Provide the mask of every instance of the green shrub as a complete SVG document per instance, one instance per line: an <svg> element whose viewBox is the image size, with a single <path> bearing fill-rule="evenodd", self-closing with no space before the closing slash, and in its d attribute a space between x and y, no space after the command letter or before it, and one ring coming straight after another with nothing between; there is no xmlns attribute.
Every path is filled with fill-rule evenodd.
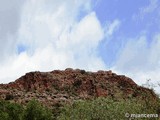
<svg viewBox="0 0 160 120"><path fill-rule="evenodd" d="M24 120L52 120L52 113L48 108L41 105L38 101L34 100L33 100L31 101L27 104L24 114L23 119Z"/></svg>
<svg viewBox="0 0 160 120"><path fill-rule="evenodd" d="M23 107L20 105L15 103L11 103L3 101L0 101L0 120L21 120L22 118L23 111Z"/></svg>
<svg viewBox="0 0 160 120"><path fill-rule="evenodd" d="M21 105L16 103L12 103L4 101L0 101L0 120L52 120L52 114L51 110L46 107L42 106L38 101L34 100L30 101L27 105L26 108Z"/></svg>
<svg viewBox="0 0 160 120"><path fill-rule="evenodd" d="M156 111L157 109L148 108L145 102L137 100L126 100L128 101L123 100L119 101L115 101L111 99L103 98L97 98L99 99L85 101L81 100L76 102L71 105L67 105L63 108L59 117L58 116L58 120L115 120L127 119L125 116L126 113L133 114L149 114L154 113L154 114L158 113ZM152 104L154 106L151 102L148 104ZM153 118L151 119L155 119L157 118ZM142 119L144 119L143 117Z"/></svg>
<svg viewBox="0 0 160 120"><path fill-rule="evenodd" d="M60 104L55 105L52 110L53 114L50 109L44 106L39 102L35 100L31 100L25 107L21 105L4 101L0 101L0 120L115 120L113 119L118 120L130 119L125 117L126 112L127 113L132 114L158 114L160 111L160 99L159 101L155 101L143 100L139 99L115 100L107 98L97 98L93 100L80 100L76 101L72 104L71 105L67 104L62 105ZM140 118L137 120L144 120L148 118L146 118ZM151 118L151 120L158 120L158 118Z"/></svg>

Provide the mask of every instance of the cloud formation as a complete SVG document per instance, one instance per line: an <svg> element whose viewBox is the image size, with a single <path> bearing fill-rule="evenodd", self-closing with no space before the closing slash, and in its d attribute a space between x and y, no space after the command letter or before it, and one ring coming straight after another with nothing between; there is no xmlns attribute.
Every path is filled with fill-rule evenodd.
<svg viewBox="0 0 160 120"><path fill-rule="evenodd" d="M157 21L157 17L159 20L160 16L160 15L158 11L160 10L159 4L160 6L160 4L158 0L149 0L149 4L140 8L139 9L138 13L135 13L132 17L133 20L141 20L141 21L145 20L148 15L150 17L148 18L146 19L151 19L153 21ZM152 15L155 15L156 13L156 17L152 17Z"/></svg>
<svg viewBox="0 0 160 120"><path fill-rule="evenodd" d="M115 31L120 27L120 22L121 24L120 20L116 19L113 21L113 22L106 26L106 31L105 32L106 36L112 36Z"/></svg>
<svg viewBox="0 0 160 120"><path fill-rule="evenodd" d="M95 13L91 11L91 1L89 0L76 1L70 0L65 2L62 0L43 0L37 1L33 0L29 0L25 2L20 15L17 12L19 20L17 23L18 24L15 28L16 34L14 33L12 34L17 36L15 38L11 36L10 40L13 39L16 41L12 42L10 41L8 42L14 46L14 48L8 48L2 53L6 54L9 50L13 52L10 56L7 56L7 60L2 64L0 64L0 78L2 83L6 83L14 80L27 72L37 70L43 71L47 71L55 69L64 69L67 67L79 68L88 70L92 70L105 69L106 66L97 52L97 48L99 43L104 37L104 32L102 27ZM79 14L83 11L84 15L82 16ZM17 49L21 47L23 50ZM10 24L12 25L12 21Z"/></svg>
<svg viewBox="0 0 160 120"><path fill-rule="evenodd" d="M146 35L142 35L134 39L130 39L125 45L120 54L114 67L112 68L114 69L119 72L119 73L128 75L129 76L134 79L136 83L140 84L140 85L145 83L147 81L145 80L151 79L151 82L156 85L159 81L160 75L158 74L160 70L160 33L157 33L152 39L151 43L149 44L147 39L148 38L144 36ZM156 86L158 87L154 89L158 92L160 91L160 87Z"/></svg>
<svg viewBox="0 0 160 120"><path fill-rule="evenodd" d="M0 83L7 83L14 80L27 72L34 71L48 71L56 69L64 69L68 67L77 68L95 71L101 69L107 69L107 60L103 61L102 57L106 56L106 60L110 57L115 59L110 59L113 64L109 66L115 72L127 75L135 80L136 83L140 84L145 83L146 79L152 79L155 83L159 81L160 76L156 74L160 71L160 34L158 31L150 41L147 35L151 31L145 32L139 30L136 37L127 38L120 33L124 33L119 28L124 28L126 24L123 19L117 18L103 21L107 25L102 26L96 14L92 9L92 0L66 0L68 1L60 0L26 0L28 1L18 0L11 1L9 0L0 1L0 73ZM139 19L159 10L157 4L157 0L150 0L150 5L141 8L135 15L135 17L140 17L136 20L139 22ZM155 12L158 17L148 16L151 20L146 21L145 25L151 23L155 29L155 24L159 26L159 13ZM99 50L104 46L110 47L107 49ZM143 31L148 31L150 27L146 30L144 26ZM154 18L154 22L149 22L153 20ZM141 20L140 24L144 21ZM126 32L124 35L128 35Z"/></svg>
<svg viewBox="0 0 160 120"><path fill-rule="evenodd" d="M141 16L145 16L143 15L150 13L154 11L158 8L158 0L150 0L150 1L149 5L142 8L140 8L140 12Z"/></svg>
<svg viewBox="0 0 160 120"><path fill-rule="evenodd" d="M23 1L19 0L15 0L13 1L7 0L3 1L1 0L0 3L0 62L4 62L7 57L14 53L14 50L16 46L16 37L19 26L20 18L20 14L21 8L23 5Z"/></svg>

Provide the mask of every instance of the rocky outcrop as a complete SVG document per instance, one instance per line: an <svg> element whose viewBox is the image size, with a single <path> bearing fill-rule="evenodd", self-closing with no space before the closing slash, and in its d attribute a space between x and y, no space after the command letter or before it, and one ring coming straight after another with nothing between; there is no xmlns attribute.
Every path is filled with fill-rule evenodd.
<svg viewBox="0 0 160 120"><path fill-rule="evenodd" d="M73 70L72 68L68 68L64 71L56 70L49 72L39 72L39 71L27 73L27 74L21 77L14 82L12 82L8 84L1 84L0 87L0 99L8 100L24 104L28 102L28 101L32 99L36 99L45 104L49 106L62 102L70 103L75 100L80 99L93 99L97 97L110 97L114 99L128 99L132 98L151 99L153 100L157 98L156 97L155 93L151 90L137 85L133 80L123 75L118 75L110 71L87 72L84 70L77 69Z"/></svg>

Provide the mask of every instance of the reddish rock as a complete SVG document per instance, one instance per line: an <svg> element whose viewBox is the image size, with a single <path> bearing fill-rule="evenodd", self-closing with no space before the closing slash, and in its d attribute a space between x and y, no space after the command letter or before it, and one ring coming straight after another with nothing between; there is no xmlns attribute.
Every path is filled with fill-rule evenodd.
<svg viewBox="0 0 160 120"><path fill-rule="evenodd" d="M70 103L74 100L79 99L89 99L97 97L113 97L116 99L123 98L127 98L128 96L132 97L136 97L144 99L156 99L156 95L155 94L152 90L139 86L131 79L123 75L118 75L110 70L108 71L103 71L101 70L97 72L88 72L84 70L77 69L75 70L71 68L68 68L63 71L59 70L55 70L50 72L39 72L39 71L27 73L27 74L21 77L15 81L8 84L0 84L0 99L6 99L6 97L9 93L8 99L11 95L14 101L17 102L24 104L30 100L34 98L49 106L55 104L59 101L64 101ZM121 92L121 96L116 97L120 94Z"/></svg>
<svg viewBox="0 0 160 120"><path fill-rule="evenodd" d="M108 96L108 91L104 89L101 88L101 87L97 87L99 88L96 88L96 93L97 97L104 97Z"/></svg>

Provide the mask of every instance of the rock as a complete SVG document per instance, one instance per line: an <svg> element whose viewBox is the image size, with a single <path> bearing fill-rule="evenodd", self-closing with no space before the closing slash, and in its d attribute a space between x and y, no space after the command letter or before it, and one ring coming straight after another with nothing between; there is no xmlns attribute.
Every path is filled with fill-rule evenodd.
<svg viewBox="0 0 160 120"><path fill-rule="evenodd" d="M151 90L137 85L132 79L127 77L123 75L118 75L110 70L108 71L99 70L98 72L90 72L83 70L77 69L75 70L71 68L68 68L63 71L59 70L55 70L50 72L40 72L38 71L34 72L30 72L23 76L13 82L11 82L8 84L0 84L0 99L6 100L10 100L23 104L25 104L30 100L34 98L47 105L48 106L53 106L51 105L56 104L59 102L66 102L70 103L74 101L74 100L83 99L91 99L97 97L113 97L117 99L121 98L134 97L150 99L154 100L156 97L155 93ZM115 97L121 93L121 96ZM144 93L145 97L140 93Z"/></svg>

